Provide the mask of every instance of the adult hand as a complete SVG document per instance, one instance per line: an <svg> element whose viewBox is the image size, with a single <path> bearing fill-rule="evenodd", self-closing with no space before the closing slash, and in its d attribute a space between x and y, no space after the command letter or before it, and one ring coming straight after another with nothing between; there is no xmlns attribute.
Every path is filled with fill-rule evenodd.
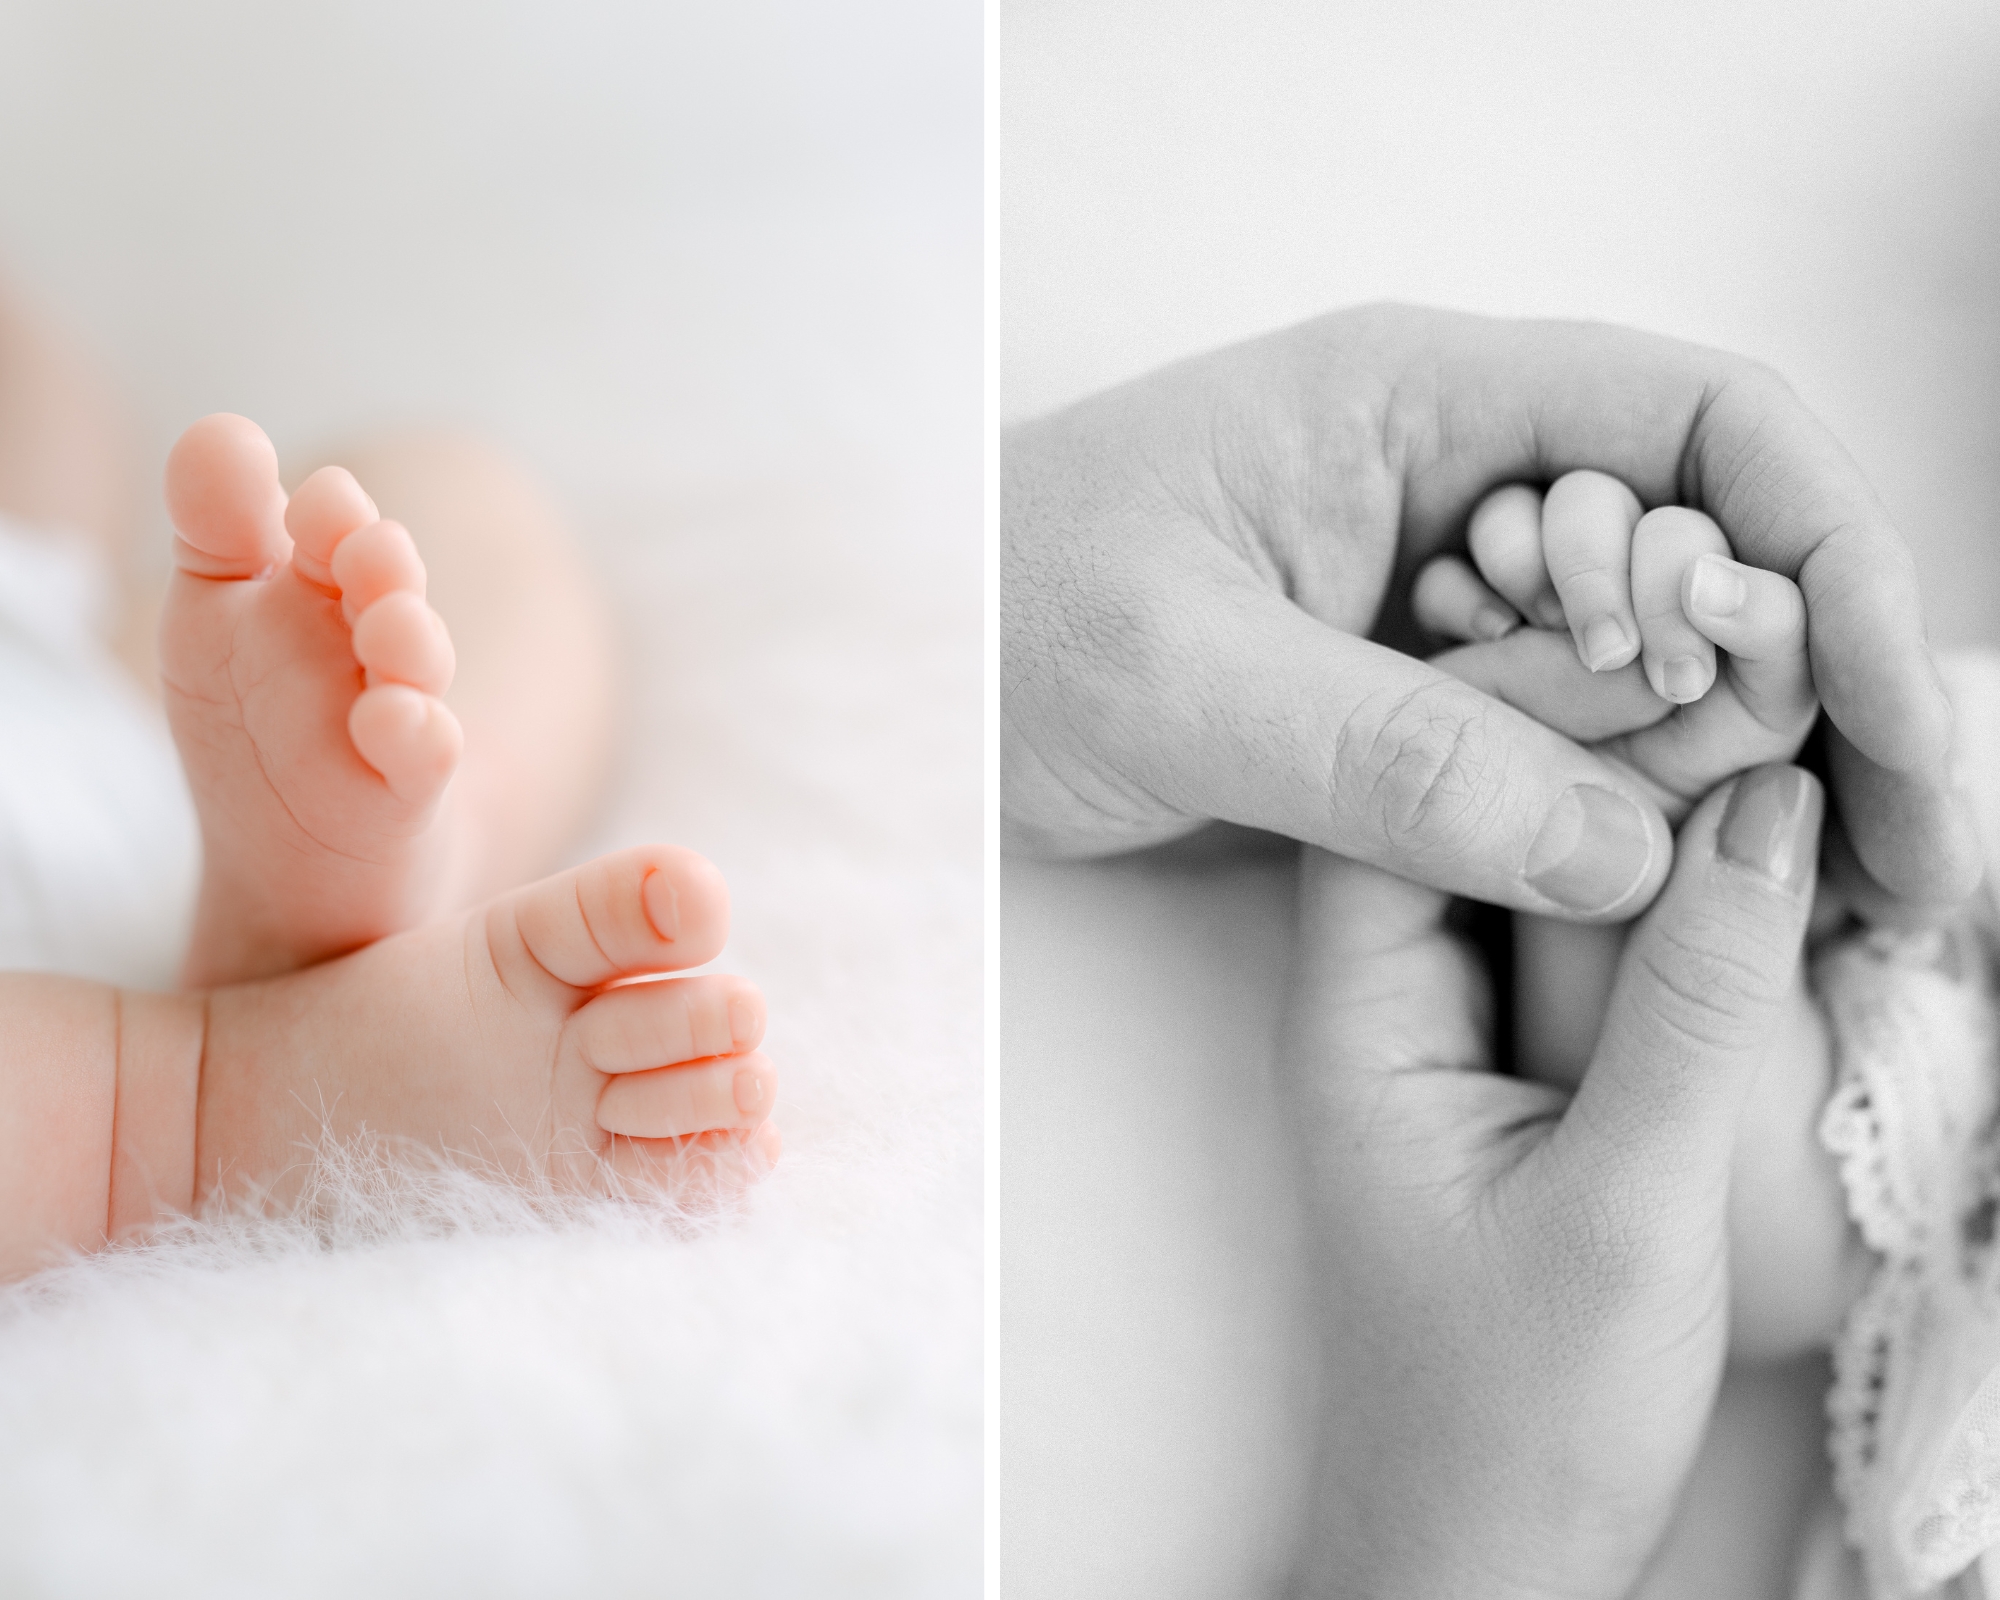
<svg viewBox="0 0 2000 1600"><path fill-rule="evenodd" d="M1822 795L1810 774L1776 765L1751 770L1701 802L1682 830L1670 881L1628 938L1600 1042L1575 1095L1492 1070L1488 981L1477 956L1444 926L1445 896L1366 866L1307 851L1296 961L1278 1062L1305 1147L1321 1272L1326 1416L1307 1592L1339 1595L1624 1596L1665 1528L1706 1426L1724 1363L1728 1330L1727 1185L1738 1118L1797 975L1816 866Z"/></svg>
<svg viewBox="0 0 2000 1600"><path fill-rule="evenodd" d="M1838 811L1859 863L1891 895L1945 902L1971 891L1983 865L1970 811L1946 777L1951 714L1926 649L1911 558L1855 465L1778 377L1741 359L1608 326L1508 322L1395 307L1340 313L1168 369L1007 434L1002 447L1002 819L1010 846L1059 855L1094 855L1165 840L1216 817L1275 830L1465 896L1559 916L1629 917L1659 891L1674 847L1657 808L1601 761L1522 715L1367 636L1394 636L1397 580L1460 537L1473 504L1492 487L1594 467L1626 481L1646 504L1696 505L1720 522L1739 559L1792 577L1807 597L1815 685L1830 717L1829 764Z"/></svg>

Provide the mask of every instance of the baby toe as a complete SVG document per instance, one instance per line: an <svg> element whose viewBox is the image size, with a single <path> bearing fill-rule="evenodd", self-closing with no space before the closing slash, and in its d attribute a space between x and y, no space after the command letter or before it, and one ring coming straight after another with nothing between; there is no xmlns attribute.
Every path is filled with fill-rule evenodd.
<svg viewBox="0 0 2000 1600"><path fill-rule="evenodd" d="M680 1139L651 1139L614 1135L603 1157L612 1183L620 1189L645 1191L691 1207L726 1202L772 1171L783 1151L783 1141L774 1124L768 1121L750 1132L722 1131Z"/></svg>
<svg viewBox="0 0 2000 1600"><path fill-rule="evenodd" d="M671 846L645 846L606 856L531 886L498 903L496 911L510 917L523 953L545 974L573 987L596 988L617 978L694 967L715 957L726 941L729 916L728 891L719 871L696 852Z"/></svg>
<svg viewBox="0 0 2000 1600"><path fill-rule="evenodd" d="M276 454L267 436L251 420L224 412L205 417L188 428L170 451L165 474L165 500L176 532L175 565L196 576L231 580L258 575L287 558L291 544L284 525L286 501L279 479Z"/></svg>
<svg viewBox="0 0 2000 1600"><path fill-rule="evenodd" d="M440 700L408 685L388 683L367 688L355 701L348 718L349 737L361 759L382 777L392 793L408 805L423 806L438 798L449 781L463 752L463 732L454 715Z"/></svg>
<svg viewBox="0 0 2000 1600"><path fill-rule="evenodd" d="M416 594L401 588L385 595L359 614L353 624L352 645L357 660L367 671L369 684L399 683L432 695L442 695L449 686L455 669L455 651L441 618Z"/></svg>
<svg viewBox="0 0 2000 1600"><path fill-rule="evenodd" d="M602 1074L622 1074L748 1051L762 1042L766 1011L761 994L748 980L732 975L710 974L691 978L628 985L608 990L572 1014L565 1025L564 1045L587 1067Z"/></svg>
<svg viewBox="0 0 2000 1600"><path fill-rule="evenodd" d="M765 1122L776 1102L777 1082L775 1069L761 1052L614 1076L607 1081L598 1099L597 1122L602 1131L637 1138L675 1138L727 1129L750 1130Z"/></svg>
<svg viewBox="0 0 2000 1600"><path fill-rule="evenodd" d="M294 567L304 576L324 588L338 588L332 569L333 554L341 542L358 530L379 521L379 511L348 470L330 465L313 472L292 496L285 512L285 525L294 543Z"/></svg>
<svg viewBox="0 0 2000 1600"><path fill-rule="evenodd" d="M343 615L350 626L376 602L391 592L405 591L421 598L426 592L427 574L411 536L401 524L391 521L377 521L354 531L337 543L328 564L333 579L341 594Z"/></svg>

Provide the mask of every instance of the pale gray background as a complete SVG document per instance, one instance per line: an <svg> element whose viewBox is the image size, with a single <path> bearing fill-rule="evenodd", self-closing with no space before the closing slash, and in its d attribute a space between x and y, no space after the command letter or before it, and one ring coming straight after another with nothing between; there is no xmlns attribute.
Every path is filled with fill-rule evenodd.
<svg viewBox="0 0 2000 1600"><path fill-rule="evenodd" d="M1596 4L1591 1L1217 4L1008 1L1002 8L1002 398L1007 417L1028 416L1166 361L1342 305L1384 296L1491 312L1609 318L1743 351L1778 365L1853 449L1917 548L1935 638L1950 645L1993 639L2000 446L2000 14L1975 3ZM1282 860L1181 856L1062 868L1013 863L1003 869L1003 1562L1009 1600L1269 1593L1289 1560L1304 1482L1310 1386L1298 1227L1266 1073L1271 1010L1287 956L1290 869ZM1819 1375L1811 1366L1735 1380L1684 1520L1648 1593L1717 1597L1779 1593L1788 1527L1819 1474Z"/></svg>

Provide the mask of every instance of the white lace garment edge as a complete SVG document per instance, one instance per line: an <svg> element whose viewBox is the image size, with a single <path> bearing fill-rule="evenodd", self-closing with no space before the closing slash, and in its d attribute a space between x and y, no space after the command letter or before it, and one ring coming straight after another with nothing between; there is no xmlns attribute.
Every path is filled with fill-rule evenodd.
<svg viewBox="0 0 2000 1600"><path fill-rule="evenodd" d="M1963 913L1943 928L1916 933L1866 932L1839 941L1816 957L1812 974L1836 1040L1836 1085L1822 1116L1820 1138L1838 1160L1850 1216L1879 1259L1834 1343L1829 1445L1848 1543L1859 1553L1870 1600L1981 1594L2000 1600L2000 1125L2000 921L1990 881ZM2000 658L1979 652L1941 662L1958 714L1956 776L1975 802L1990 862L2000 844Z"/></svg>

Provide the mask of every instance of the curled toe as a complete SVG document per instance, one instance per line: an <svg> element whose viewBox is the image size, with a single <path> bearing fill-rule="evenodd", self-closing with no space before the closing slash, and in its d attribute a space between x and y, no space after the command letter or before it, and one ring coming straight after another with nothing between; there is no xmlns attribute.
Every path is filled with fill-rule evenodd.
<svg viewBox="0 0 2000 1600"><path fill-rule="evenodd" d="M385 683L402 684L434 696L445 693L455 670L455 652L443 622L418 594L399 589L382 597L357 617L353 625L352 642L356 659L367 671L369 684Z"/></svg>
<svg viewBox="0 0 2000 1600"><path fill-rule="evenodd" d="M455 717L442 702L407 685L388 684L367 688L356 700L348 718L348 733L359 756L380 775L397 799L420 806L438 798L454 772L463 748L463 733Z"/></svg>
<svg viewBox="0 0 2000 1600"><path fill-rule="evenodd" d="M350 534L380 519L374 502L345 468L328 466L317 470L303 482L286 507L284 523L294 543L294 565L302 575L323 588L337 588L330 563L337 546Z"/></svg>

